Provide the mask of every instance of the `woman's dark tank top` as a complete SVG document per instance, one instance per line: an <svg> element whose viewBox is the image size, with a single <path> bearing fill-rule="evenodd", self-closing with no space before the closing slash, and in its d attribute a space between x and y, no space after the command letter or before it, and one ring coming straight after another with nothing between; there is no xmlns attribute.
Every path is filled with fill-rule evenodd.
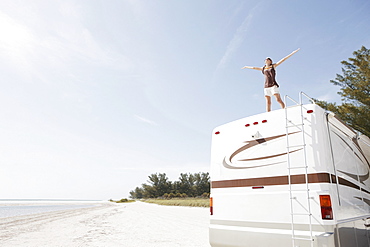
<svg viewBox="0 0 370 247"><path fill-rule="evenodd" d="M265 69L266 66L263 67L262 72L263 73L265 77L265 81L264 88L272 87L272 86L276 85L278 88L279 86L275 79L276 73L275 69L274 68L272 64L271 68L267 69Z"/></svg>

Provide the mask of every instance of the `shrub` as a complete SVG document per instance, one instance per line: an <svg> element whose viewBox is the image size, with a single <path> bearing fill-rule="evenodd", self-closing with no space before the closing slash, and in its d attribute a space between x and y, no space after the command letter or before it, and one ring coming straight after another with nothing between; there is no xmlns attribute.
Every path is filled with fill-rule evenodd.
<svg viewBox="0 0 370 247"><path fill-rule="evenodd" d="M210 197L210 193L204 192L206 193L203 193L201 197L205 198L209 198Z"/></svg>
<svg viewBox="0 0 370 247"><path fill-rule="evenodd" d="M117 201L111 199L109 200L110 202L121 203L126 203L135 202L135 200L129 200L125 198L121 199Z"/></svg>

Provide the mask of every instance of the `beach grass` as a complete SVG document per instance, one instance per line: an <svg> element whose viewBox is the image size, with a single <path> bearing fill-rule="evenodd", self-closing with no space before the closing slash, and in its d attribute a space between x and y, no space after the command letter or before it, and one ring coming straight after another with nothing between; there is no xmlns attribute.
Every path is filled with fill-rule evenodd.
<svg viewBox="0 0 370 247"><path fill-rule="evenodd" d="M117 203L126 203L135 202L135 200L129 200L125 198L122 199L117 201L110 199L109 201Z"/></svg>
<svg viewBox="0 0 370 247"><path fill-rule="evenodd" d="M157 204L161 205L176 206L181 206L200 207L209 207L209 198L173 198L171 199L149 199L143 200L144 202Z"/></svg>

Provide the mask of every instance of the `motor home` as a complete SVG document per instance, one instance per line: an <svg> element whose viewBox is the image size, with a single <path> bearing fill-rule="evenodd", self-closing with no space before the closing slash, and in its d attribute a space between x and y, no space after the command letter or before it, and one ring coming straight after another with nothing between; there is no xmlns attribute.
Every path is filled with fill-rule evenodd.
<svg viewBox="0 0 370 247"><path fill-rule="evenodd" d="M370 139L354 131L333 114L326 111L314 103L304 104L301 99L297 104L285 108L248 117L219 126L213 130L211 157L211 195L209 236L211 247L228 246L269 247L295 246L361 247L370 246Z"/></svg>

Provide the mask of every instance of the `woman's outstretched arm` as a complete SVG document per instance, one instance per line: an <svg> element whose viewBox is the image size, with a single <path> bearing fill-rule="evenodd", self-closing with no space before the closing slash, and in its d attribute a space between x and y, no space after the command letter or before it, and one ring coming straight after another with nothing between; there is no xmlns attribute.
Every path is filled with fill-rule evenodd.
<svg viewBox="0 0 370 247"><path fill-rule="evenodd" d="M259 67L245 66L240 69L247 69L245 68L249 69L253 69L262 71L262 69L263 68Z"/></svg>
<svg viewBox="0 0 370 247"><path fill-rule="evenodd" d="M300 48L298 48L298 49L294 51L290 54L279 61L275 64L275 67L279 66L279 65L290 57L294 54L300 50Z"/></svg>

